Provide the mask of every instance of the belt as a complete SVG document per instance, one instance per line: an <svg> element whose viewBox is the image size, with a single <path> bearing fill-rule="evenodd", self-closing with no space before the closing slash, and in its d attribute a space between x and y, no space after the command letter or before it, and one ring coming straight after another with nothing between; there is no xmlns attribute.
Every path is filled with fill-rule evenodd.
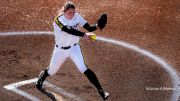
<svg viewBox="0 0 180 101"><path fill-rule="evenodd" d="M66 46L68 47L62 47L60 48L66 50L71 48L71 46ZM78 45L77 44L77 43L73 45L74 46ZM58 45L55 46L58 48Z"/></svg>

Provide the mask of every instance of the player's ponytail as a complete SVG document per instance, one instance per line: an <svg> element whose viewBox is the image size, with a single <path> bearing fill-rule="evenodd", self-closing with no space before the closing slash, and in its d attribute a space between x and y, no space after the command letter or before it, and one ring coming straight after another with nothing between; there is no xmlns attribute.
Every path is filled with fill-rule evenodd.
<svg viewBox="0 0 180 101"><path fill-rule="evenodd" d="M60 15L64 14L65 11L71 9L69 8L75 9L75 7L74 3L73 3L70 1L66 1L63 7L58 11L58 15Z"/></svg>

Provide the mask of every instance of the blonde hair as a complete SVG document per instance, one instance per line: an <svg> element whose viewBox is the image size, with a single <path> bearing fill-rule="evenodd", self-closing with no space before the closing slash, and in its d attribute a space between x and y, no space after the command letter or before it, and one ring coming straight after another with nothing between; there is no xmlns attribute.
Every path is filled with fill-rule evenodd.
<svg viewBox="0 0 180 101"><path fill-rule="evenodd" d="M58 11L58 15L60 15L64 14L65 11L70 9L72 9L70 8L75 9L75 7L74 3L73 3L70 1L66 1L63 7Z"/></svg>

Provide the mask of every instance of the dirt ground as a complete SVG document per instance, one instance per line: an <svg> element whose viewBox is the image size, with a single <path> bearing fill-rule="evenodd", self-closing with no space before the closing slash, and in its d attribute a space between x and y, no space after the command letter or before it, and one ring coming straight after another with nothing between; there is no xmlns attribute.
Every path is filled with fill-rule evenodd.
<svg viewBox="0 0 180 101"><path fill-rule="evenodd" d="M179 72L180 70L180 2L177 0L117 0L113 1L107 0L72 0L75 4L78 12L88 20L88 22L92 23L96 22L99 16L103 13L107 13L108 17L108 23L106 27L103 31L98 30L94 31L97 35L131 43L160 57L173 67ZM166 71L158 64L148 57L129 49L112 44L99 41L87 41L83 39L80 41L86 63L95 72L102 85L110 94L108 101L169 101L172 94L172 90L146 90L146 87L155 87L153 88L167 87L172 88L172 80ZM0 101L29 101L26 98L3 88L4 85L7 85L12 83L30 79L37 77L40 71L48 67L54 46L54 36L50 35L15 35L13 36L0 36L0 82ZM38 31L53 31L52 23L54 18L57 14L58 9L61 8L66 0L0 0L0 32ZM100 101L101 99L96 90L89 82L86 77L77 70L71 60L67 59L56 75L48 78L49 82L62 88L89 101ZM39 98L44 101L51 101L51 99L36 90L34 85L32 84L27 87L22 87L23 90Z"/></svg>

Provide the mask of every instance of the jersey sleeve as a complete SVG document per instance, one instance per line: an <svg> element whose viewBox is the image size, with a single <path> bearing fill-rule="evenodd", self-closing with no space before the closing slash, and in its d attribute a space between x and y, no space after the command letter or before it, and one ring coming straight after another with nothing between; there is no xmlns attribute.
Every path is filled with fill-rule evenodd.
<svg viewBox="0 0 180 101"><path fill-rule="evenodd" d="M69 26L63 21L64 20L59 17L56 17L55 19L55 23L59 26L61 30L66 32L72 35L78 36L82 36L83 37L85 33L79 31L75 29L70 26Z"/></svg>
<svg viewBox="0 0 180 101"><path fill-rule="evenodd" d="M61 17L57 17L55 20L56 23L62 30L63 26L67 26L67 25L63 20Z"/></svg>
<svg viewBox="0 0 180 101"><path fill-rule="evenodd" d="M79 23L82 28L87 22L82 16L78 14Z"/></svg>
<svg viewBox="0 0 180 101"><path fill-rule="evenodd" d="M92 24L90 25L82 16L78 14L79 22L80 26L84 28L88 31L91 32L96 30L97 29L96 24Z"/></svg>

